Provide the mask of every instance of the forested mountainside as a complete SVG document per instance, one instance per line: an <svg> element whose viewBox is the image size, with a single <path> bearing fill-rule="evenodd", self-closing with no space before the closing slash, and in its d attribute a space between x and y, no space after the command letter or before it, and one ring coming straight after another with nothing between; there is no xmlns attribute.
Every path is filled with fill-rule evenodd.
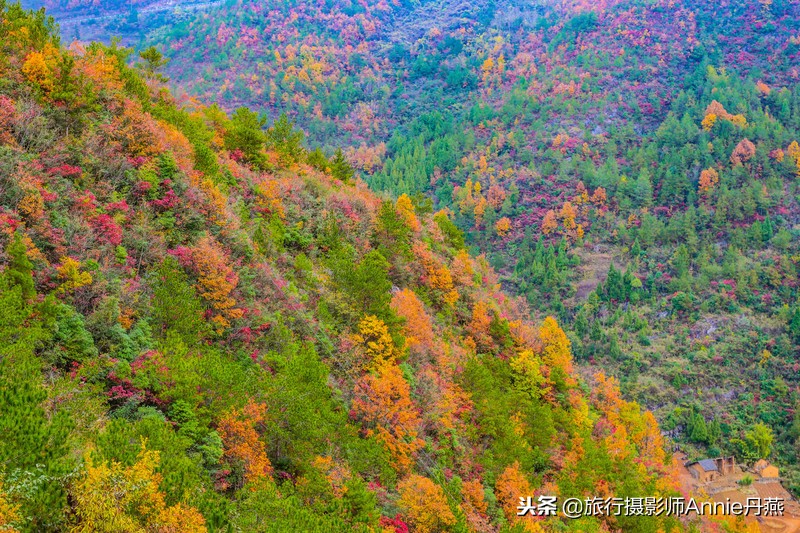
<svg viewBox="0 0 800 533"><path fill-rule="evenodd" d="M624 396L653 410L664 429L692 458L732 454L747 464L771 453L795 492L800 488L797 459L800 317L797 291L800 147L800 3L786 0L729 2L668 0L607 2L278 2L242 0L147 35L142 45L157 45L169 60L164 72L179 91L233 110L243 103L276 119L283 113L305 131L310 143L331 155L338 147L374 190L409 195L420 209L446 210L474 253L483 252L508 293L525 296L538 320L553 314L567 333L580 371L589 376L600 369L619 378Z"/></svg>
<svg viewBox="0 0 800 533"><path fill-rule="evenodd" d="M5 531L107 531L112 532L286 531L678 531L690 526L664 516L588 517L565 524L562 517L517 517L519 496L632 497L677 495L672 463L653 415L621 397L616 380L599 372L585 380L574 371L570 339L552 316L532 322L525 299L506 295L486 257L470 255L450 213L402 195L389 201L370 192L340 152L331 157L305 146L302 133L283 118L270 123L245 108L228 115L217 106L177 101L163 83L157 55L132 56L130 49L100 44L62 46L50 18L0 3L0 417L0 527ZM717 523L731 532L742 524Z"/></svg>

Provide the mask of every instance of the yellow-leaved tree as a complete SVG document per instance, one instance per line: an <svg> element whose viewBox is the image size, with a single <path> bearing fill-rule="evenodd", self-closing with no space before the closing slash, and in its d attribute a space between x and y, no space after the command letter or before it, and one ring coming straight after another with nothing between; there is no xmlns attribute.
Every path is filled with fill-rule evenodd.
<svg viewBox="0 0 800 533"><path fill-rule="evenodd" d="M542 373L540 358L534 354L532 350L522 350L518 355L510 360L510 365L514 373L514 380L516 388L536 399L540 398L546 394L547 390L547 380Z"/></svg>
<svg viewBox="0 0 800 533"><path fill-rule="evenodd" d="M58 276L62 283L58 288L57 292L62 294L71 292L81 287L91 284L93 279L90 273L80 271L80 263L76 260L70 257L61 257L61 264L57 269Z"/></svg>
<svg viewBox="0 0 800 533"><path fill-rule="evenodd" d="M414 207L410 198L407 194L403 194L396 200L396 210L406 223L406 225L413 231L418 233L421 229L421 225L416 215Z"/></svg>
<svg viewBox="0 0 800 533"><path fill-rule="evenodd" d="M550 378L555 384L565 386L570 386L575 384L570 346L570 342L563 330L561 329L553 317L547 317L544 321L539 331L540 339L542 343L542 358L544 363L550 370Z"/></svg>
<svg viewBox="0 0 800 533"><path fill-rule="evenodd" d="M411 474L398 483L398 491L400 495L398 505L403 513L407 518L414 531L420 533L432 533L441 531L456 524L456 519L448 504L447 499L442 488L427 477Z"/></svg>
<svg viewBox="0 0 800 533"><path fill-rule="evenodd" d="M397 349L386 325L381 319L373 315L366 315L359 323L358 328L358 332L352 336L355 343L363 348L366 353L367 361L367 367L371 369L377 369L385 365L395 363L399 355Z"/></svg>
<svg viewBox="0 0 800 533"><path fill-rule="evenodd" d="M52 56L53 46L48 46L44 53L36 51L29 54L22 65L22 72L26 79L33 84L38 86L44 93L48 93L52 91L54 86L53 73L50 65L45 56L50 49Z"/></svg>
<svg viewBox="0 0 800 533"><path fill-rule="evenodd" d="M2 482L0 482L0 531L8 533L18 533L18 529L13 526L20 520L19 510L19 506L10 502L3 488Z"/></svg>
<svg viewBox="0 0 800 533"><path fill-rule="evenodd" d="M89 452L85 455L85 474L72 485L71 494L79 524L72 530L77 533L101 532L108 533L131 533L148 532L171 533L199 533L207 531L204 518L195 508L179 503L172 506L166 506L165 495L158 489L162 478L156 471L160 461L160 452L146 449L147 440L143 440L136 462L129 468L116 461L96 463Z"/></svg>

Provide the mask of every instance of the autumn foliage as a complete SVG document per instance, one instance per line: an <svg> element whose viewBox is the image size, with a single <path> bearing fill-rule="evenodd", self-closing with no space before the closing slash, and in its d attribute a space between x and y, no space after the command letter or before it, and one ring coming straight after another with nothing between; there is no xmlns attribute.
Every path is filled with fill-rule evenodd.
<svg viewBox="0 0 800 533"><path fill-rule="evenodd" d="M558 227L558 223L556 214L553 210L549 210L545 215L541 225L541 229L542 233L546 235L550 234L555 231Z"/></svg>
<svg viewBox="0 0 800 533"><path fill-rule="evenodd" d="M520 467L519 463L515 462L505 468L498 478L495 487L495 496L499 505L502 509L505 516L511 522L522 522L526 531L535 532L539 532L543 530L535 523L535 517L528 516L522 517L517 517L517 507L520 501L520 497L534 496L533 488L525 476Z"/></svg>
<svg viewBox="0 0 800 533"><path fill-rule="evenodd" d="M694 193L686 187L667 230L657 196L671 193L658 165L634 179L623 179L639 147L622 133L529 125L529 108L561 116L581 98L589 110L607 82L564 64L554 70L546 53L567 53L531 32L532 39L482 38L480 26L427 28L421 41L377 49L391 17L416 7L392 1L325 6L304 1L253 7L259 16L235 21L203 11L180 19L193 27L168 46L135 52L116 43L61 46L46 16L1 7L0 130L4 172L0 172L0 459L0 529L26 531L200 532L205 531L478 531L564 529L559 519L517 518L518 497L547 492L580 497L630 486L643 491L670 477L656 418L621 397L617 383L604 377L584 384L573 366L601 355L613 326L644 343L650 333L634 314L635 304L685 281L676 277L647 278L643 271L678 233L692 229L677 213ZM211 63L200 43L212 43L234 66L261 56L261 66L250 72L210 71L202 83L218 84L219 106L169 91L162 68L189 69L195 62L168 60L189 50ZM640 265L583 292L569 290L567 282L584 272L579 255L606 254L601 232L614 233L613 260ZM481 97L464 109L470 120L453 119L454 106L395 109L409 80L417 87L444 85L455 102L466 89ZM630 113L661 117L666 97L647 82ZM583 53L585 30L568 26L569 17L555 17L549 39L569 38L569 53ZM714 159L727 124L705 135L688 119L678 127L717 145L703 148L702 159ZM264 113L226 108L258 91ZM757 274L780 285L793 263L775 260L775 269ZM661 517L638 517L638 530L669 530ZM632 367L640 363L625 345L614 356ZM625 529L592 517L586 530ZM341 149L331 153L321 135L335 132ZM764 216L763 242L781 242ZM351 91L361 79L376 90ZM322 20L330 31L308 33ZM620 32L621 41L648 38ZM800 151L789 145L786 165ZM538 68L553 74L541 85ZM769 206L766 193L754 205Z"/></svg>
<svg viewBox="0 0 800 533"><path fill-rule="evenodd" d="M420 475L412 474L398 482L399 501L398 505L416 532L424 533L433 533L455 525L456 519L448 504L445 494L441 487L428 478Z"/></svg>
<svg viewBox="0 0 800 533"><path fill-rule="evenodd" d="M496 232L499 236L504 237L508 234L511 228L511 220L507 217L503 217L496 222L495 227Z"/></svg>
<svg viewBox="0 0 800 533"><path fill-rule="evenodd" d="M385 365L373 373L368 374L361 378L356 385L353 405L354 413L364 424L367 435L374 436L382 443L393 458L395 468L400 472L408 472L411 468L415 454L423 447L424 443L419 436L421 419L410 397L410 388L399 367L395 365Z"/></svg>
<svg viewBox="0 0 800 533"><path fill-rule="evenodd" d="M740 165L750 160L755 155L756 151L755 145L752 142L745 138L737 144L732 153L730 159L731 163L735 165Z"/></svg>
<svg viewBox="0 0 800 533"><path fill-rule="evenodd" d="M235 299L231 295L238 282L238 276L235 272L227 263L226 256L220 245L211 237L203 237L192 251L192 259L198 275L198 292L209 304L214 313L212 320L218 328L224 328L230 326L230 320L242 317L242 310L237 308Z"/></svg>
<svg viewBox="0 0 800 533"><path fill-rule="evenodd" d="M436 257L426 245L419 242L414 244L413 251L416 258L420 263L423 269L422 279L423 283L431 289L438 302L444 305L452 305L458 300L459 294L454 285L451 273L447 266Z"/></svg>
<svg viewBox="0 0 800 533"><path fill-rule="evenodd" d="M715 188L719 181L719 175L717 171L713 168L709 168L702 171L700 176L698 185L699 191L703 194L708 194Z"/></svg>
<svg viewBox="0 0 800 533"><path fill-rule="evenodd" d="M482 349L486 349L490 347L492 343L490 332L490 327L492 320L489 307L484 301L478 301L473 304L471 320L468 326L468 330L472 338L477 346Z"/></svg>
<svg viewBox="0 0 800 533"><path fill-rule="evenodd" d="M0 528L11 533L19 533L19 530L14 527L14 524L19 521L19 506L10 502L7 495L3 489L3 485L0 485Z"/></svg>
<svg viewBox="0 0 800 533"><path fill-rule="evenodd" d="M717 119L730 121L732 123L742 128L748 124L743 114L733 115L726 111L723 105L716 100L713 100L706 108L702 126L705 131L710 131Z"/></svg>
<svg viewBox="0 0 800 533"><path fill-rule="evenodd" d="M422 302L412 290L405 288L392 295L391 307L400 317L404 319L403 330L407 345L412 352L424 353L433 349L435 341L435 334L433 330L431 320L426 311Z"/></svg>
<svg viewBox="0 0 800 533"><path fill-rule="evenodd" d="M367 367L371 369L381 369L388 365L392 365L397 361L399 354L397 349L386 325L382 320L373 315L368 315L359 322L358 328L358 332L352 336L355 343L364 349L367 361Z"/></svg>
<svg viewBox="0 0 800 533"><path fill-rule="evenodd" d="M58 292L63 293L70 293L80 288L92 283L93 279L89 272L81 271L79 262L70 257L62 257L60 266L57 269L58 277L61 283L58 288Z"/></svg>
<svg viewBox="0 0 800 533"><path fill-rule="evenodd" d="M543 350L542 357L544 362L552 369L558 369L562 372L564 377L570 381L573 370L570 348L570 342L565 333L559 326L553 317L546 317L539 332Z"/></svg>
<svg viewBox="0 0 800 533"><path fill-rule="evenodd" d="M413 204L408 196L404 194L397 199L396 206L397 211L404 220L410 229L415 232L419 232L421 228L420 223L415 213Z"/></svg>
<svg viewBox="0 0 800 533"><path fill-rule="evenodd" d="M192 532L206 532L205 520L197 510L180 503L170 506L165 503L165 495L158 489L162 478L156 471L159 465L160 452L148 450L144 441L135 463L128 467L114 461L96 461L87 453L84 476L76 481L72 490L72 496L75 501L79 524L73 531L155 531L167 533Z"/></svg>
<svg viewBox="0 0 800 533"><path fill-rule="evenodd" d="M224 460L234 469L240 470L242 474L242 482L246 483L269 478L273 471L271 463L266 454L265 446L261 439L258 431L267 421L267 405L250 402L242 410L233 410L221 419L218 426L218 431L224 446Z"/></svg>

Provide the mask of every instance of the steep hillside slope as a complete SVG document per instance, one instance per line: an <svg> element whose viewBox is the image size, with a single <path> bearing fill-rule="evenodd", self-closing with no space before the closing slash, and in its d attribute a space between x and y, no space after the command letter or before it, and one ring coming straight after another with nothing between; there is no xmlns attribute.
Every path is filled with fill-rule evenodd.
<svg viewBox="0 0 800 533"><path fill-rule="evenodd" d="M568 338L551 316L533 325L524 302L505 296L487 259L467 254L462 235L445 212L434 213L404 196L389 202L369 192L340 153L331 159L302 147L302 135L282 118L263 131L264 120L244 108L228 116L218 108L177 102L161 82L153 59L128 66L129 50L100 45L61 47L47 19L3 4L0 16L0 309L0 528L22 531L440 531L676 530L681 526L669 517L590 517L562 524L562 518L516 517L520 495L641 497L674 494L670 464L654 417L621 398L615 381L600 374L583 383L574 372Z"/></svg>

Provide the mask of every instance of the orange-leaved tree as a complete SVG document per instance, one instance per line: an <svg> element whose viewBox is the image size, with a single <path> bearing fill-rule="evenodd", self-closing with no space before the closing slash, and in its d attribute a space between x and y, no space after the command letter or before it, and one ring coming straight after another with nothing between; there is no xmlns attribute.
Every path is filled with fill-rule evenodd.
<svg viewBox="0 0 800 533"><path fill-rule="evenodd" d="M353 410L354 415L362 420L368 436L374 436L389 451L395 462L394 466L397 471L406 472L410 470L414 456L425 444L419 437L421 422L418 411L411 400L409 384L404 378L398 365L384 365L375 372L365 375L356 383Z"/></svg>
<svg viewBox="0 0 800 533"><path fill-rule="evenodd" d="M505 237L509 232L511 228L511 220L507 217L502 217L497 221L495 225L495 229L497 233L500 237Z"/></svg>
<svg viewBox="0 0 800 533"><path fill-rule="evenodd" d="M505 190L497 184L492 184L489 189L487 196L487 200L490 205L495 209L500 209L507 196Z"/></svg>
<svg viewBox="0 0 800 533"><path fill-rule="evenodd" d="M219 330L229 327L231 319L239 318L244 314L241 309L236 308L236 300L230 295L238 283L238 276L228 263L224 250L211 236L204 236L192 250L192 260L198 274L198 293L207 301L214 312L212 321Z"/></svg>
<svg viewBox="0 0 800 533"><path fill-rule="evenodd" d="M455 255L451 265L451 275L455 282L464 286L473 286L474 282L474 269L472 264L472 260L466 250L462 249Z"/></svg>
<svg viewBox="0 0 800 533"><path fill-rule="evenodd" d="M141 103L127 99L120 115L116 117L108 127L108 131L112 139L117 142L121 150L127 155L134 157L152 157L158 154L162 148L158 139L158 126L154 119L142 109Z"/></svg>
<svg viewBox="0 0 800 533"><path fill-rule="evenodd" d="M595 406L614 429L605 439L610 453L619 456L626 456L632 451L630 447L634 446L636 450L636 460L651 470L659 472L662 476L662 486L669 487L669 465L665 463L666 459L663 439L654 416L649 411L642 413L638 403L625 401L621 396L617 381L612 377L606 377L602 372L594 375L595 384L592 395Z"/></svg>
<svg viewBox="0 0 800 533"><path fill-rule="evenodd" d="M449 506L444 492L441 487L428 478L420 475L411 474L399 482L397 487L400 497L397 504L412 526L414 531L420 533L432 533L442 531L456 524L456 518Z"/></svg>
<svg viewBox="0 0 800 533"><path fill-rule="evenodd" d="M565 229L570 230L575 228L576 224L575 220L577 216L577 211L571 202L568 201L563 204L558 216L562 221L562 223Z"/></svg>
<svg viewBox="0 0 800 533"><path fill-rule="evenodd" d="M479 349L490 349L493 343L490 332L490 328L492 320L489 307L483 300L478 300L474 303L473 307L471 320L467 327L468 332Z"/></svg>
<svg viewBox="0 0 800 533"><path fill-rule="evenodd" d="M596 206L600 207L606 204L607 200L607 195L606 190L602 187L598 187L594 192L591 198L591 202Z"/></svg>
<svg viewBox="0 0 800 533"><path fill-rule="evenodd" d="M745 116L741 114L734 115L728 112L721 103L714 99L707 107L705 111L704 118L701 124L705 131L710 131L717 120L720 119L726 120L741 128L746 127L747 123Z"/></svg>
<svg viewBox="0 0 800 533"><path fill-rule="evenodd" d="M462 486L462 508L466 516L467 523L473 531L492 531L487 514L488 506L484 494L484 487L479 479L472 479L464 482Z"/></svg>
<svg viewBox="0 0 800 533"><path fill-rule="evenodd" d="M224 446L223 460L238 474L236 484L256 481L268 478L273 472L272 466L267 456L265 446L260 437L259 430L266 424L267 414L266 404L250 401L242 410L235 409L223 416L218 425L218 431Z"/></svg>
<svg viewBox="0 0 800 533"><path fill-rule="evenodd" d="M731 155L731 163L735 165L740 165L749 160L755 155L756 151L755 145L752 142L745 138L737 144Z"/></svg>
<svg viewBox="0 0 800 533"><path fill-rule="evenodd" d="M413 252L419 262L422 266L424 270L423 282L432 290L434 296L440 303L448 306L455 304L459 297L459 292L455 289L450 271L445 264L433 254L428 245L421 242L416 242L413 246Z"/></svg>
<svg viewBox="0 0 800 533"><path fill-rule="evenodd" d="M512 523L520 523L524 524L525 530L533 533L537 533L543 531L537 522L537 518L529 515L522 517L517 515L518 507L521 497L534 497L533 488L521 470L519 462L516 462L506 467L497 479L494 492L498 503L508 521Z"/></svg>
<svg viewBox="0 0 800 533"><path fill-rule="evenodd" d="M391 306L397 315L404 319L403 332L409 349L414 353L422 353L431 351L434 346L435 337L430 318L426 312L423 303L411 289L405 288L392 295Z"/></svg>
<svg viewBox="0 0 800 533"><path fill-rule="evenodd" d="M543 219L541 228L542 232L546 235L550 234L558 228L558 223L557 219L556 214L553 210L548 210Z"/></svg>
<svg viewBox="0 0 800 533"><path fill-rule="evenodd" d="M711 166L710 168L703 170L700 175L698 187L701 194L708 194L715 188L719 181L719 175L717 171Z"/></svg>

